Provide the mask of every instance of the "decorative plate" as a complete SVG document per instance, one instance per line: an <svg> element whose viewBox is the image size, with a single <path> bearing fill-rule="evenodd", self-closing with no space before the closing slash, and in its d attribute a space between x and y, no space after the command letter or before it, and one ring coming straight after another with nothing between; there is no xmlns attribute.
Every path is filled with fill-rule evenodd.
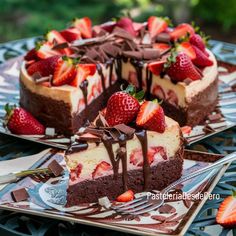
<svg viewBox="0 0 236 236"><path fill-rule="evenodd" d="M188 181L184 183L171 193L172 199L168 199L163 206L156 210L136 217L118 215L114 211L105 209L96 203L90 204L83 204L69 208L65 207L66 199L66 191L68 179L68 173L66 169L63 176L54 178L49 176L38 177L34 176L24 178L14 183L8 184L0 187L0 208L15 211L62 220L75 222L115 230L142 235L170 235L183 235L186 231L201 208L207 199L206 195L209 195L227 168L227 164L219 169ZM28 169L40 167L46 167L54 159L58 161L61 165L65 167L63 151L57 151L52 149L48 149L36 155L19 158L12 160L0 162L0 170L1 174ZM222 155L211 154L193 151L185 151L184 168L183 174L186 174L206 166L222 157ZM11 192L20 188L26 188L30 197L28 201L14 202L11 196ZM196 198L178 198L174 196L185 196L181 193L185 193ZM212 195L216 199L220 196Z"/></svg>

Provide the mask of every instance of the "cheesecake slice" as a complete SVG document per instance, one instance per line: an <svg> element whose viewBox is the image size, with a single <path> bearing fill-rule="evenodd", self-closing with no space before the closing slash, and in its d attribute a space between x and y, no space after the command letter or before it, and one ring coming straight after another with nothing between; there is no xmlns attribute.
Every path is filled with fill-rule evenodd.
<svg viewBox="0 0 236 236"><path fill-rule="evenodd" d="M70 174L70 178L67 193L67 205L71 206L86 202L96 202L100 198L106 196L112 201L119 195L129 189L131 189L135 192L149 191L154 189L160 190L181 177L183 162L183 141L179 124L170 118L165 117L166 127L163 133L142 129L132 128L123 124L120 124L113 127L105 127L97 126L81 128L79 132L78 141L69 148L66 153L66 164Z"/></svg>

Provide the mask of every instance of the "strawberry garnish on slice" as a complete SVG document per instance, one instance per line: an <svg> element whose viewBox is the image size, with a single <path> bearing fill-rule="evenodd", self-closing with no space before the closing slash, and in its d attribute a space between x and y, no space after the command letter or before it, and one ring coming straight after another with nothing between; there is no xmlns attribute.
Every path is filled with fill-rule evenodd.
<svg viewBox="0 0 236 236"><path fill-rule="evenodd" d="M41 76L48 76L53 74L55 70L55 66L56 66L58 59L59 61L60 56L54 56L44 59L41 60L34 63L28 67L27 71L29 75L32 75L38 72Z"/></svg>
<svg viewBox="0 0 236 236"><path fill-rule="evenodd" d="M6 113L4 125L14 134L25 135L41 135L45 134L45 127L38 121L28 112L22 108L17 107L14 105L15 106L11 106L7 103L5 107Z"/></svg>
<svg viewBox="0 0 236 236"><path fill-rule="evenodd" d="M112 168L112 166L108 163L104 161L103 161L99 163L94 170L92 174L92 178L94 179L102 176L106 174L106 172L111 170Z"/></svg>
<svg viewBox="0 0 236 236"><path fill-rule="evenodd" d="M194 49L192 45L188 42L183 42L177 45L177 52L183 52L189 56L191 60L194 60L196 58L196 54Z"/></svg>
<svg viewBox="0 0 236 236"><path fill-rule="evenodd" d="M91 18L85 17L84 18L78 19L79 18L74 19L73 24L74 27L78 28L81 33L82 37L85 38L91 38L92 36L92 23L90 19Z"/></svg>
<svg viewBox="0 0 236 236"><path fill-rule="evenodd" d="M34 48L29 51L27 53L24 57L24 58L26 61L37 60L39 59L37 55L37 50L36 52L35 48Z"/></svg>
<svg viewBox="0 0 236 236"><path fill-rule="evenodd" d="M129 190L125 192L117 197L116 201L121 202L128 202L133 200L134 198L134 192L131 190Z"/></svg>
<svg viewBox="0 0 236 236"><path fill-rule="evenodd" d="M195 49L196 58L193 60L191 61L197 66L202 67L211 66L213 65L213 61L208 58L205 53L198 48L199 47L193 46L194 51Z"/></svg>
<svg viewBox="0 0 236 236"><path fill-rule="evenodd" d="M83 167L81 163L79 163L76 167L75 169L71 169L70 172L70 179L71 181L75 181L75 180L79 179L80 175L82 171L82 167Z"/></svg>
<svg viewBox="0 0 236 236"><path fill-rule="evenodd" d="M205 53L205 48L206 48L204 39L198 34L194 34L190 36L189 41L191 44L197 47L202 51Z"/></svg>
<svg viewBox="0 0 236 236"><path fill-rule="evenodd" d="M216 222L224 227L228 228L232 228L236 227L236 191L233 191L233 194L224 199L220 206L216 216Z"/></svg>
<svg viewBox="0 0 236 236"><path fill-rule="evenodd" d="M75 78L76 72L76 67L74 64L73 60L67 57L63 57L57 62L54 73L52 83L55 86L59 86L72 83L71 82Z"/></svg>
<svg viewBox="0 0 236 236"><path fill-rule="evenodd" d="M165 117L164 112L162 108L158 103L157 100L153 100L155 101L146 101L141 105L140 110L137 116L136 122L137 126L138 126L142 128L162 133L165 131Z"/></svg>
<svg viewBox="0 0 236 236"><path fill-rule="evenodd" d="M188 33L190 36L194 34L195 32L194 28L189 24L185 23L179 25L175 28L174 28L172 32L170 32L171 39L175 41L176 40L186 36Z"/></svg>
<svg viewBox="0 0 236 236"><path fill-rule="evenodd" d="M138 99L140 99L144 95L143 91L140 92L136 94L133 86L128 86L126 90L114 93L109 99L107 105L106 114L105 116L106 120L110 126L113 126L119 124L128 124L135 119L140 107Z"/></svg>
<svg viewBox="0 0 236 236"><path fill-rule="evenodd" d="M154 37L158 34L166 30L168 26L167 20L163 18L154 16L150 16L148 19L147 23L148 25L148 30L152 39Z"/></svg>
<svg viewBox="0 0 236 236"><path fill-rule="evenodd" d="M91 76L95 74L96 70L96 65L94 64L79 64L77 68L76 76L75 77L70 84L70 85L75 87L79 87L82 82L90 75L91 75Z"/></svg>
<svg viewBox="0 0 236 236"><path fill-rule="evenodd" d="M155 43L154 45L153 43L153 48L154 48L159 50L161 54L169 50L171 47L169 44L163 43Z"/></svg>
<svg viewBox="0 0 236 236"><path fill-rule="evenodd" d="M148 64L148 69L154 74L158 76L163 71L164 67L165 61L155 61Z"/></svg>
<svg viewBox="0 0 236 236"><path fill-rule="evenodd" d="M44 59L57 55L62 55L62 53L60 51L52 49L54 45L52 43L48 42L43 42L45 43L39 44L36 46L36 53L39 58Z"/></svg>
<svg viewBox="0 0 236 236"><path fill-rule="evenodd" d="M116 24L116 26L117 26L125 30L131 34L131 35L136 36L136 32L133 26L133 22L130 18L126 17L122 17Z"/></svg>
<svg viewBox="0 0 236 236"><path fill-rule="evenodd" d="M169 58L168 56L167 62L165 65L166 69L166 73L170 76L172 80L177 81L177 82L182 81L188 78L192 80L198 80L202 78L202 76L199 72L194 66L191 60L188 55L183 52L181 52L176 55L176 53L172 53Z"/></svg>
<svg viewBox="0 0 236 236"><path fill-rule="evenodd" d="M79 29L74 27L73 27L66 29L60 32L62 36L66 39L67 42L71 42L77 40L81 38L81 34Z"/></svg>

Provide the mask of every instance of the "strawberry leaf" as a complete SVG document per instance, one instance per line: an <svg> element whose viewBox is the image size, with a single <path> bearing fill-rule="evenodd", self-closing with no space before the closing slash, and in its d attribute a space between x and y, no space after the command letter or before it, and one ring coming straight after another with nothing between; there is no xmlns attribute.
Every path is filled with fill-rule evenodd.
<svg viewBox="0 0 236 236"><path fill-rule="evenodd" d="M143 90L139 91L138 93L134 94L134 97L140 102L143 100L145 93Z"/></svg>

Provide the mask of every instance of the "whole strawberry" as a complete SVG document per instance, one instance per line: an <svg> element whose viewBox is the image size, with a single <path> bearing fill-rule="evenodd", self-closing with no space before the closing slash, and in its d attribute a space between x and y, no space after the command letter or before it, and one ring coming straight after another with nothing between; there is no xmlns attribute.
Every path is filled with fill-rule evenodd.
<svg viewBox="0 0 236 236"><path fill-rule="evenodd" d="M201 36L198 34L194 34L190 36L189 42L193 45L197 47L202 51L204 52L205 50L205 43Z"/></svg>
<svg viewBox="0 0 236 236"><path fill-rule="evenodd" d="M193 46L194 51L195 49L196 58L193 60L192 61L196 66L203 67L209 66L213 65L213 61L208 58L205 53L198 48L199 47Z"/></svg>
<svg viewBox="0 0 236 236"><path fill-rule="evenodd" d="M172 80L177 81L177 82L182 81L188 78L192 80L197 80L201 79L202 76L198 71L193 64L191 60L187 54L180 52L176 57L173 55L168 59L169 65L167 65L166 73L170 76Z"/></svg>
<svg viewBox="0 0 236 236"><path fill-rule="evenodd" d="M124 123L124 124L128 124L135 119L138 113L140 106L139 101L135 97L128 93L128 90L124 91L122 91L114 93L109 99L107 105L105 118L109 125L112 126Z"/></svg>
<svg viewBox="0 0 236 236"><path fill-rule="evenodd" d="M38 121L28 112L22 108L17 107L15 106L11 106L8 104L6 104L5 109L6 111L5 124L10 131L14 134L25 135L41 135L45 134L45 127Z"/></svg>

